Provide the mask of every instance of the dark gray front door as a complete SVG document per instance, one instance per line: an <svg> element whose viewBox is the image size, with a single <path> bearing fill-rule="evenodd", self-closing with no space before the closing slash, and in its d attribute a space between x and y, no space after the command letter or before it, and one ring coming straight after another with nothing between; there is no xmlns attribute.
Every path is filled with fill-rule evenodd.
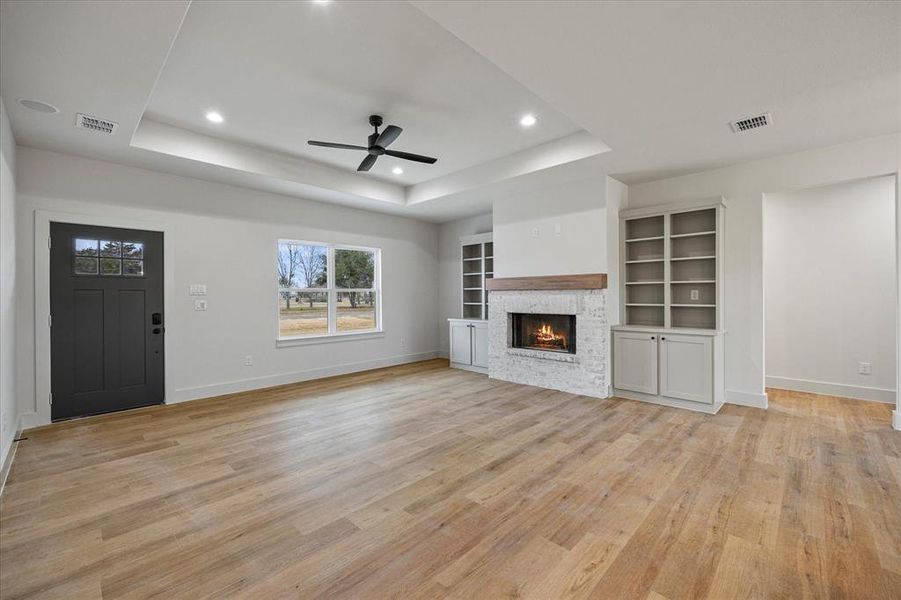
<svg viewBox="0 0 901 600"><path fill-rule="evenodd" d="M159 232L57 223L51 223L51 365L52 419L57 420L163 403L164 393L163 235Z"/></svg>

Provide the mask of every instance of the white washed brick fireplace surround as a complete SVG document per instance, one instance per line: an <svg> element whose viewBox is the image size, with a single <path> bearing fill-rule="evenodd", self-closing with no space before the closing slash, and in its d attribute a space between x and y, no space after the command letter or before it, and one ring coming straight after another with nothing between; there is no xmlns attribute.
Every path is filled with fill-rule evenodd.
<svg viewBox="0 0 901 600"><path fill-rule="evenodd" d="M489 374L491 378L600 398L608 397L608 375L609 331L606 307L606 289L536 290L489 290L488 308L489 334ZM576 354L568 354L512 347L512 313L576 315Z"/></svg>

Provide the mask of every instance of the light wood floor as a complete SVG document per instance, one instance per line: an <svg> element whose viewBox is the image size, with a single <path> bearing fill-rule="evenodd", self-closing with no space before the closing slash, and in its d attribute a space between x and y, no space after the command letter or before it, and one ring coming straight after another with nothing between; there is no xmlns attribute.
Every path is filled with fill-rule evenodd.
<svg viewBox="0 0 901 600"><path fill-rule="evenodd" d="M613 599L752 598L901 598L901 434L889 430L889 405L774 391L769 412L728 405L714 417L625 400L602 401L495 381L431 362L167 407L155 407L34 430L20 446L2 502L0 522L0 589L3 597L94 598L283 598L609 598Z"/></svg>

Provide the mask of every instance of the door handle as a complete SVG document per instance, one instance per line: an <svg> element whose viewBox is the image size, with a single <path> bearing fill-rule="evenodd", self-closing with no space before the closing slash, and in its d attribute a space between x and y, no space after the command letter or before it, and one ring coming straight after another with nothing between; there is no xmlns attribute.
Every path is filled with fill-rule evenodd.
<svg viewBox="0 0 901 600"><path fill-rule="evenodd" d="M154 312L153 314L152 312L152 324L155 325L161 325L162 323L162 314L158 312Z"/></svg>

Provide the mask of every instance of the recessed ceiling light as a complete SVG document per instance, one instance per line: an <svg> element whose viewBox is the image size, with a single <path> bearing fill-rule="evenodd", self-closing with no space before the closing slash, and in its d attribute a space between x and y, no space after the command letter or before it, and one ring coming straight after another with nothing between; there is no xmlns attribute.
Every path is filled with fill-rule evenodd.
<svg viewBox="0 0 901 600"><path fill-rule="evenodd" d="M397 166L396 166L392 169L392 173L396 175L400 175L404 173L403 169L401 167Z"/></svg>
<svg viewBox="0 0 901 600"><path fill-rule="evenodd" d="M38 100L25 98L21 98L17 100L20 105L31 110L49 114L54 114L59 113L59 109L48 103Z"/></svg>
<svg viewBox="0 0 901 600"><path fill-rule="evenodd" d="M215 123L222 123L224 120L223 116L219 112L215 111L210 111L205 114L208 121Z"/></svg>
<svg viewBox="0 0 901 600"><path fill-rule="evenodd" d="M534 126L537 120L535 116L531 114L527 114L522 116L520 120L520 124L525 127L529 127Z"/></svg>
<svg viewBox="0 0 901 600"><path fill-rule="evenodd" d="M329 0L313 0L313 3L318 4L327 4L331 1Z"/></svg>

